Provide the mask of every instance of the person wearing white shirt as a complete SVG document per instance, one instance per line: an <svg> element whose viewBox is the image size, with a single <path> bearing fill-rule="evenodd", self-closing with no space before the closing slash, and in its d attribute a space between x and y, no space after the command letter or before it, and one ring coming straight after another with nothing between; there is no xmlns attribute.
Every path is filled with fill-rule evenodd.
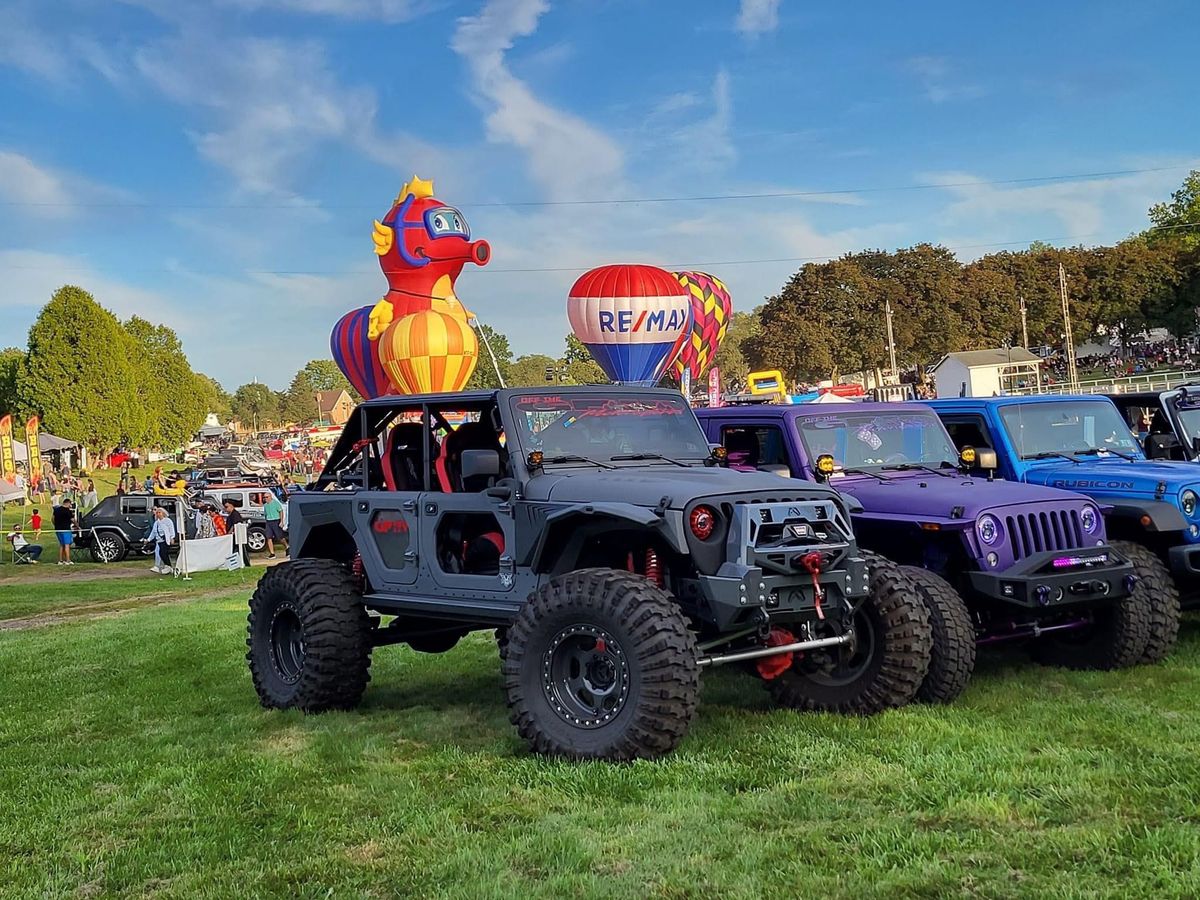
<svg viewBox="0 0 1200 900"><path fill-rule="evenodd" d="M176 530L174 524L163 507L156 507L154 511L154 520L146 540L154 544L155 552L155 565L151 571L161 574L170 573L169 546L174 543L176 536Z"/></svg>

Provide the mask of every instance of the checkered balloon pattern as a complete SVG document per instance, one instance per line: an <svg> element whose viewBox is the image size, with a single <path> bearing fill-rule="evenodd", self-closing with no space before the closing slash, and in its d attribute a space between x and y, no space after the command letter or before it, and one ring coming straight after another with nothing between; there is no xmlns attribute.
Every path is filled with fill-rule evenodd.
<svg viewBox="0 0 1200 900"><path fill-rule="evenodd" d="M728 289L719 279L709 274L700 272L675 272L675 276L689 292L692 313L689 333L675 365L676 374L682 377L685 367L689 369L694 383L700 379L714 360L718 349L725 336L732 313L732 302Z"/></svg>

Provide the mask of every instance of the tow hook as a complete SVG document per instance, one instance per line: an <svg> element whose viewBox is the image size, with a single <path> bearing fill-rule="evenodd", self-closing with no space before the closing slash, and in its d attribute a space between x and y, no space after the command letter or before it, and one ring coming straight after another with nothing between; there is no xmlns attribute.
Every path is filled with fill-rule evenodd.
<svg viewBox="0 0 1200 900"><path fill-rule="evenodd" d="M801 556L800 561L803 568L810 574L813 586L815 610L818 620L824 620L825 616L822 606L824 597L819 578L821 571L822 557L820 552L814 551Z"/></svg>

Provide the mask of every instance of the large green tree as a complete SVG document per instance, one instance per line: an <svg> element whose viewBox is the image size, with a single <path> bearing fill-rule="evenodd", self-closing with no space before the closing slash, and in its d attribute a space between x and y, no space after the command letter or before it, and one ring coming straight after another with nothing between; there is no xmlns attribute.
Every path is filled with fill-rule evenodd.
<svg viewBox="0 0 1200 900"><path fill-rule="evenodd" d="M25 352L17 348L6 348L0 351L0 416L9 413L23 416L24 412L18 400L17 391L17 375L25 357Z"/></svg>
<svg viewBox="0 0 1200 900"><path fill-rule="evenodd" d="M559 363L566 376L568 382L575 384L607 384L609 379L583 343L573 334L568 334L566 338L566 349Z"/></svg>
<svg viewBox="0 0 1200 900"><path fill-rule="evenodd" d="M477 363L471 378L466 385L466 390L481 390L498 388L502 385L497 375L497 368L507 384L509 370L513 360L513 355L507 336L488 325L479 323L477 327L479 334L479 345ZM491 354L485 344L485 338L491 349ZM493 364L492 353L496 357Z"/></svg>
<svg viewBox="0 0 1200 900"><path fill-rule="evenodd" d="M227 423L232 414L232 397L216 379L202 373L196 373L196 391L202 397L207 413L214 413L222 424Z"/></svg>
<svg viewBox="0 0 1200 900"><path fill-rule="evenodd" d="M1200 170L1192 170L1179 189L1174 192L1170 201L1156 204L1148 212L1153 228L1145 235L1153 242L1173 243L1185 250L1200 248Z"/></svg>
<svg viewBox="0 0 1200 900"><path fill-rule="evenodd" d="M146 431L150 392L170 393L176 387L159 381L141 382L142 373L133 361L137 345L116 317L80 287L69 285L59 289L41 311L29 332L28 352L16 376L18 402L23 410L40 413L47 431L79 441L95 452L106 450L126 440L139 441Z"/></svg>
<svg viewBox="0 0 1200 900"><path fill-rule="evenodd" d="M262 383L254 382L239 386L235 391L232 398L231 409L233 417L244 425L260 431L265 426L276 424L280 421L280 396Z"/></svg>
<svg viewBox="0 0 1200 900"><path fill-rule="evenodd" d="M279 406L279 413L282 418L291 421L306 423L314 421L318 415L316 396L318 391L339 390L346 390L354 400L361 399L333 360L311 360L295 374L288 389L283 393Z"/></svg>
<svg viewBox="0 0 1200 900"><path fill-rule="evenodd" d="M745 345L758 335L761 329L759 309L746 312L734 312L728 325L725 336L718 350L713 363L720 371L723 390L732 391L741 391L745 389L747 376L751 370L744 351Z"/></svg>
<svg viewBox="0 0 1200 900"><path fill-rule="evenodd" d="M137 383L151 387L144 394L145 423L137 442L164 448L175 448L189 440L203 424L207 409L206 398L197 391L195 377L178 337L172 329L164 325L151 323L137 315L124 322L124 329L134 343L133 365L137 375Z"/></svg>
<svg viewBox="0 0 1200 900"><path fill-rule="evenodd" d="M551 357L543 354L533 354L519 357L511 365L507 376L510 387L536 387L545 386L555 382L548 382L546 378L546 371L549 366L556 373L560 371L559 361Z"/></svg>

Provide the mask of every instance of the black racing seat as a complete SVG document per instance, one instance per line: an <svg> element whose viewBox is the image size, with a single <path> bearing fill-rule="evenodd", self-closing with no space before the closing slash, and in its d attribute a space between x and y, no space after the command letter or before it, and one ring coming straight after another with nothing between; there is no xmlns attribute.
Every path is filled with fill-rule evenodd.
<svg viewBox="0 0 1200 900"><path fill-rule="evenodd" d="M388 490L411 492L424 490L424 472L427 466L425 450L434 442L425 425L418 423L400 423L393 426L388 436L382 463L385 484Z"/></svg>
<svg viewBox="0 0 1200 900"><path fill-rule="evenodd" d="M469 479L463 479L461 472L462 453L467 450L494 450L501 456L501 470L504 471L504 452L494 428L483 422L466 422L448 434L443 443L441 464L445 477L444 489L454 492L480 492L491 486L492 476L486 476Z"/></svg>

